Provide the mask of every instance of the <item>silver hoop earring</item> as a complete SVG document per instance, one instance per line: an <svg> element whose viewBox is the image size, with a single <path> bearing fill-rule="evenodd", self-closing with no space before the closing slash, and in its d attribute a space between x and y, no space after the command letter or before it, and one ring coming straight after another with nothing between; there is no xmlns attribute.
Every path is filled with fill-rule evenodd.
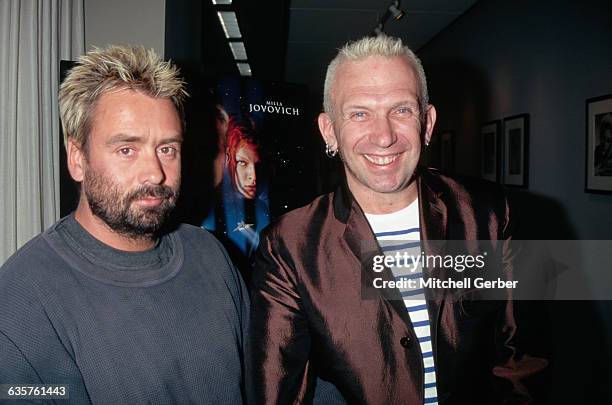
<svg viewBox="0 0 612 405"><path fill-rule="evenodd" d="M329 158L333 158L337 155L338 151L338 149L332 150L330 146L326 143L325 148L325 155Z"/></svg>

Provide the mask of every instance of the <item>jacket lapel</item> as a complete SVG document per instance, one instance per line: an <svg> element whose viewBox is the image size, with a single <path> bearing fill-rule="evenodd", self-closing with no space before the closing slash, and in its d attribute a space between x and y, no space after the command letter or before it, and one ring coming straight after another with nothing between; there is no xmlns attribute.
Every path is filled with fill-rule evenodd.
<svg viewBox="0 0 612 405"><path fill-rule="evenodd" d="M344 238L351 252L361 264L362 292L367 285L372 286L374 275L371 267L373 255L384 255L376 241L375 236L363 212L348 190L346 184L339 187L334 196L334 213L337 219L346 223ZM429 178L427 171L423 169L417 179L421 234L421 242L426 255L442 254L444 247L442 243L446 239L448 219L446 206L440 197L442 193L436 190ZM437 335L441 308L444 300L443 296L426 288L425 292L431 321L432 346L435 356L437 353ZM392 307L405 323L412 329L412 324L399 290L395 289L377 289L380 295L387 300ZM377 275L386 280L394 280L391 270L385 267L384 271ZM438 241L430 244L429 241Z"/></svg>
<svg viewBox="0 0 612 405"><path fill-rule="evenodd" d="M361 264L361 283L362 295L364 299L374 299L378 296L382 296L387 301L405 323L412 329L412 325L399 290L387 288L381 289L373 288L373 284L374 278L379 277L387 281L393 281L395 279L390 269L385 266L384 270L380 273L374 273L372 264L374 255L384 255L377 242L374 234L363 212L355 200L351 198L350 212L346 218L346 227L344 233L344 238L351 252Z"/></svg>

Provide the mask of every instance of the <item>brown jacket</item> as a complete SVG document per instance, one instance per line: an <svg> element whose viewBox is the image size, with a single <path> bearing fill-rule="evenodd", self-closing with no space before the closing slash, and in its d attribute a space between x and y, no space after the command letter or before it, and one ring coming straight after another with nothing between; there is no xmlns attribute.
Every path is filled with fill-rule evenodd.
<svg viewBox="0 0 612 405"><path fill-rule="evenodd" d="M252 312L249 360L252 402L264 404L311 403L317 376L334 384L349 404L423 404L423 358L404 303L392 294L381 294L374 299L364 299L361 288L368 279L362 264L372 252L363 253L363 241L376 239L361 209L345 187L340 187L336 192L321 196L305 207L290 212L263 232L252 278ZM514 345L517 331L512 300L494 301L456 301L426 292L432 331L432 341L437 377L438 400L440 404L460 404L531 403L522 381L545 367L545 360L525 355ZM422 240L426 254L434 253L427 240L510 240L509 207L501 189L490 183L478 181L463 182L422 169L417 177ZM505 251L506 271L511 272L510 253Z"/></svg>

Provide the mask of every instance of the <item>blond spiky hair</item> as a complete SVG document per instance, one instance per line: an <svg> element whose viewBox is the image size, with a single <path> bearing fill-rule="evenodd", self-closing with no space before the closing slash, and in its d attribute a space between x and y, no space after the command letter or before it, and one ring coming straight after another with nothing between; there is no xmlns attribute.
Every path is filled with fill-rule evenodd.
<svg viewBox="0 0 612 405"><path fill-rule="evenodd" d="M96 48L79 58L78 64L71 70L59 88L59 102L60 116L64 133L64 143L66 148L69 137L82 147L86 147L92 111L98 98L106 92L121 89L131 89L140 91L157 98L167 98L171 100L176 108L183 124L184 118L183 103L188 95L185 89L185 83L180 76L178 68L170 62L162 61L154 50L141 47L133 47L112 45L104 49Z"/></svg>
<svg viewBox="0 0 612 405"><path fill-rule="evenodd" d="M404 45L401 39L384 35L380 35L376 37L367 37L345 44L328 66L324 86L324 111L333 117L333 108L332 93L333 87L336 77L336 73L341 64L348 61L360 61L372 56L381 56L389 58L396 57L404 57L410 63L418 79L420 91L419 100L419 108L423 114L428 104L428 95L426 77L421 62L414 52Z"/></svg>

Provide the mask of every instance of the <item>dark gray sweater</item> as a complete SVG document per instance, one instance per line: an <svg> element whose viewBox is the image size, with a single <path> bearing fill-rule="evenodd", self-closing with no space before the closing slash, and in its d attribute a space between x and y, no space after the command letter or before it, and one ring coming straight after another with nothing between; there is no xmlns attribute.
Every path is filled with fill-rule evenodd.
<svg viewBox="0 0 612 405"><path fill-rule="evenodd" d="M56 403L133 404L239 404L243 402L244 358L243 350L248 318L248 297L243 283L224 250L215 238L200 228L184 225L160 239L156 247L148 252L129 253L116 250L96 240L70 215L25 245L0 268L0 384L70 384L70 400Z"/></svg>

